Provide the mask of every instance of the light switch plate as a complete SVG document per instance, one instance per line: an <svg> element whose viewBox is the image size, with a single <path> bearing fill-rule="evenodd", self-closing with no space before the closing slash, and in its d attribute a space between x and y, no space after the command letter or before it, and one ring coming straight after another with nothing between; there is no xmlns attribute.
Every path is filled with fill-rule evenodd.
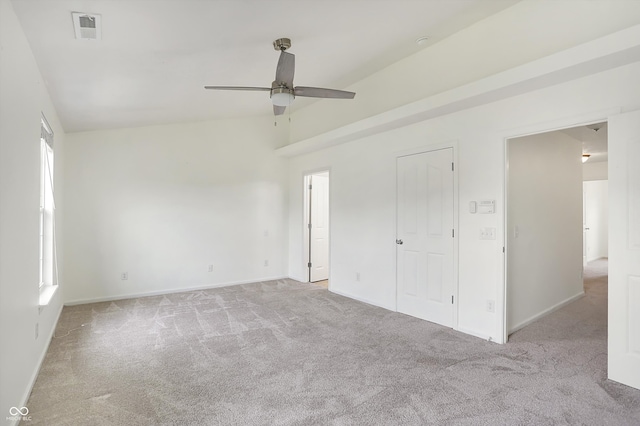
<svg viewBox="0 0 640 426"><path fill-rule="evenodd" d="M496 238L496 228L492 228L490 227L488 228L481 228L480 233L480 239L483 240L495 240Z"/></svg>

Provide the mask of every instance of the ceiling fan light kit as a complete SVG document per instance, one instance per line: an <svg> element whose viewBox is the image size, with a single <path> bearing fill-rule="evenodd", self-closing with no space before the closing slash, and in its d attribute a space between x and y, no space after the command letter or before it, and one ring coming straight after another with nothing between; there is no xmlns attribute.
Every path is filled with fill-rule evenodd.
<svg viewBox="0 0 640 426"><path fill-rule="evenodd" d="M290 106L293 101L296 97L289 91L282 91L281 92L279 88L278 91L272 90L271 93L271 100L273 105L278 106L285 107Z"/></svg>
<svg viewBox="0 0 640 426"><path fill-rule="evenodd" d="M294 87L293 82L295 70L295 55L285 51L291 47L291 40L287 38L281 38L273 41L273 46L276 51L280 51L280 55L276 70L275 80L272 83L271 88L259 87L225 86L205 86L205 89L216 90L259 91L269 91L273 107L274 115L282 115L287 107L291 105L296 96L320 98L347 99L353 99L356 93L345 91L332 89L300 86Z"/></svg>

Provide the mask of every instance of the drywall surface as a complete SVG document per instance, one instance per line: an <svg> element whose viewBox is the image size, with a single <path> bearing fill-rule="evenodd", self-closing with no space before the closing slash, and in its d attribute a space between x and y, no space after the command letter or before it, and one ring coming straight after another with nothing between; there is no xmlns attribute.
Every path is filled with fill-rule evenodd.
<svg viewBox="0 0 640 426"><path fill-rule="evenodd" d="M292 113L291 144L386 111L463 85L584 43L640 23L640 2L631 0L613 1L522 1L463 30L348 87L357 94L353 101L340 101L322 100Z"/></svg>
<svg viewBox="0 0 640 426"><path fill-rule="evenodd" d="M502 341L503 325L502 321L504 278L504 160L505 139L532 133L572 126L605 118L610 110L637 106L640 92L636 77L640 71L640 64L629 65L497 102L443 116L292 158L289 177L290 196L289 215L289 273L292 278L303 279L303 175L309 171L331 169L330 251L331 255L330 283L332 291L395 310L396 157L410 150L424 149L453 142L457 142L458 208L458 325L459 330L496 341ZM496 200L496 214L470 214L467 203L476 200ZM487 227L496 228L496 240L480 240L480 230ZM495 313L486 311L486 300L496 300ZM581 206L577 218L580 226ZM360 272L360 281L356 280L356 272Z"/></svg>
<svg viewBox="0 0 640 426"><path fill-rule="evenodd" d="M65 293L65 303L114 298L268 279L286 275L286 163L272 153L282 135L270 118L171 125L69 134L67 140L67 163L65 168L66 194L66 221L74 225L67 229L64 242L68 253L66 266L68 287Z"/></svg>
<svg viewBox="0 0 640 426"><path fill-rule="evenodd" d="M608 180L608 162L597 162L591 163L588 161L583 164L583 181Z"/></svg>
<svg viewBox="0 0 640 426"><path fill-rule="evenodd" d="M585 226L589 229L585 232L586 236L587 261L591 261L599 258L608 257L608 239L609 235L608 228L608 222L609 218L608 211L608 180L599 180L597 181L589 181L583 183L583 192L585 200Z"/></svg>
<svg viewBox="0 0 640 426"><path fill-rule="evenodd" d="M62 234L62 183L60 179L65 137L34 58L9 1L0 0L0 240L0 340L2 347L0 351L0 418L3 424L11 424L10 407L22 407L25 403L54 328L62 305L61 288L54 296L49 305L39 309L39 210L40 188L40 127L41 113L45 115L55 134L55 170L54 183L56 194L57 235ZM63 252L58 245L58 258L62 260ZM63 270L59 267L59 273L62 278Z"/></svg>
<svg viewBox="0 0 640 426"><path fill-rule="evenodd" d="M525 137L512 139L508 143L508 152L507 249L508 262L507 269L507 318L509 331L513 331L555 307L583 293L582 272L583 237L582 230L582 151L581 142L558 131Z"/></svg>

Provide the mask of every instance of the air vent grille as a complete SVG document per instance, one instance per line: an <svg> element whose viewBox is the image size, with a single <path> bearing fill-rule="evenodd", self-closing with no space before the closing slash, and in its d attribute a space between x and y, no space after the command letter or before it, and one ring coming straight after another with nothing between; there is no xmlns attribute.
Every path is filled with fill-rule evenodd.
<svg viewBox="0 0 640 426"><path fill-rule="evenodd" d="M90 40L101 40L101 15L73 12L72 14L74 25L75 35L77 39Z"/></svg>

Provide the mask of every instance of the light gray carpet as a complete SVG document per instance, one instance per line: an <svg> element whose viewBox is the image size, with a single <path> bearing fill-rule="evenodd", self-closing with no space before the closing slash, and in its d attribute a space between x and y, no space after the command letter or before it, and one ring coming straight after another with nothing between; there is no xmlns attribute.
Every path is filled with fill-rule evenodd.
<svg viewBox="0 0 640 426"><path fill-rule="evenodd" d="M492 344L433 324L338 296L318 286L286 280L64 308L57 330L28 404L33 425L289 425L334 424L394 425L401 424L502 425L557 424L640 425L640 391L606 380L606 276L597 262L586 280L587 296L514 334L508 345Z"/></svg>

